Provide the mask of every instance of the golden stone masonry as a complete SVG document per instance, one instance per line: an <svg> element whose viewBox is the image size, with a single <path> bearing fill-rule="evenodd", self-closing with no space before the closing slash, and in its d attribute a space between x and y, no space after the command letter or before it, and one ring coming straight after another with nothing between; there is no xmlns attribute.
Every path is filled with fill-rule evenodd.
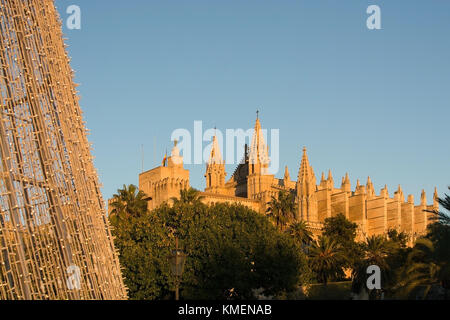
<svg viewBox="0 0 450 320"><path fill-rule="evenodd" d="M349 220L358 224L358 236L360 240L372 235L384 234L390 229L407 232L412 240L424 233L432 215L424 210L434 210L438 208L436 189L432 205L427 205L426 194L422 192L420 205L415 206L413 196L409 195L406 200L400 185L391 199L386 186L377 196L370 176L364 186L358 181L355 189L352 190L348 173L342 180L340 188L336 188L331 170L326 178L323 172L319 184L309 162L306 148L304 148L297 179L296 181L291 180L287 166L282 180L268 174L269 152L263 136L259 117L256 122L250 150L245 150L245 158L237 167L230 179L226 181L225 163L222 158L218 141L215 136L206 169L206 189L201 194L204 202L208 204L224 202L245 205L265 215L267 208L267 203L282 190L295 194L296 201L298 205L298 217L306 222L315 235L319 235L325 219L341 213ZM179 197L180 190L189 188L189 171L183 168L183 161L176 143L166 164L143 173L139 176L139 188L149 196L149 210L153 209L165 202L170 202L172 197Z"/></svg>

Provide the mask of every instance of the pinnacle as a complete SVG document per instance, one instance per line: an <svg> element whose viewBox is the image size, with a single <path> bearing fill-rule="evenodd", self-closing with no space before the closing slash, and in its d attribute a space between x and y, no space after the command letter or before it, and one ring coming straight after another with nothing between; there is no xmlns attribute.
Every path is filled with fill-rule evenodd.
<svg viewBox="0 0 450 320"><path fill-rule="evenodd" d="M345 178L344 183L349 184L350 182L349 175L347 172Z"/></svg>
<svg viewBox="0 0 450 320"><path fill-rule="evenodd" d="M216 136L214 136L209 160L208 163L211 164L222 164L222 157L219 145L218 140Z"/></svg>
<svg viewBox="0 0 450 320"><path fill-rule="evenodd" d="M290 179L290 174L289 173L288 166L285 167L285 171L284 178L286 179Z"/></svg>
<svg viewBox="0 0 450 320"><path fill-rule="evenodd" d="M332 173L331 168L328 173L328 179L329 181L333 180L333 178Z"/></svg>

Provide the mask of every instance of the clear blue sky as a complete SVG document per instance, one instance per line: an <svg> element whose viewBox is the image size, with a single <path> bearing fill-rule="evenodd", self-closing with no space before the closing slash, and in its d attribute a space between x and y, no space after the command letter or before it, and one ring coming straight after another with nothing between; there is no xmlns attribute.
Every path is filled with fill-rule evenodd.
<svg viewBox="0 0 450 320"><path fill-rule="evenodd" d="M422 187L426 190L430 203L434 185L443 194L450 183L449 119L450 113L450 1L431 0L377 1L352 0L340 1L310 0L216 0L190 1L144 0L113 1L95 0L56 0L57 5L63 19L69 16L64 12L70 4L80 5L82 12L82 30L64 30L82 98L81 103L94 146L95 164L99 172L105 198L110 197L122 184L138 183L138 175L141 170L141 144L145 146L145 170L160 165L165 149L171 147L170 136L175 128L193 129L193 120L202 120L205 127L232 128L250 128L254 125L256 109L261 109L262 127L280 129L280 151L281 169L278 176L282 176L284 165L288 165L293 179L297 176L303 146L307 147L311 163L319 180L321 172L332 169L336 183L349 171L353 188L357 179L365 180L370 175L378 192L386 183L391 196L400 183L406 194L413 194L418 203ZM369 4L378 4L382 11L382 30L369 31L366 26L366 10ZM187 166L191 171L191 185L204 189L204 165ZM156 155L152 151L155 137L157 142ZM233 172L234 167L227 167L228 174Z"/></svg>

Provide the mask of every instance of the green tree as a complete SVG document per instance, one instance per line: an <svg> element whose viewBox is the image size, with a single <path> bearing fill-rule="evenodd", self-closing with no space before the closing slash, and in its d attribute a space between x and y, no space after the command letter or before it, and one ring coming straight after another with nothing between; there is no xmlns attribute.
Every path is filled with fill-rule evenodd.
<svg viewBox="0 0 450 320"><path fill-rule="evenodd" d="M342 214L337 214L339 215L325 219L323 229L323 235L328 237L339 243L342 249L343 253L343 267L348 268L352 268L357 261L361 260L362 256L362 249L361 245L356 242L356 238L358 225L350 221Z"/></svg>
<svg viewBox="0 0 450 320"><path fill-rule="evenodd" d="M130 290L129 296L133 299L165 299L173 296L174 280L169 271L168 260L170 250L174 248L175 234L179 239L179 244L188 256L180 288L182 299L254 299L256 290L266 295L277 295L281 292L292 292L300 283L303 274L308 272L306 258L293 239L287 234L279 232L268 218L244 206L223 204L208 206L195 201L178 202L172 206L164 204L147 215L116 222L114 230L115 240L120 253L120 261L124 269L125 281Z"/></svg>
<svg viewBox="0 0 450 320"><path fill-rule="evenodd" d="M203 214L194 218L193 211L185 210L182 224L185 228L185 233L181 234L189 257L186 267L187 277L184 283L184 297L194 299L247 299L254 298L254 289L260 289L265 295L273 295L280 291L287 290L293 290L298 282L301 270L305 268L306 264L305 258L290 237L277 231L267 218L243 206L223 204L217 204L207 208Z"/></svg>
<svg viewBox="0 0 450 320"><path fill-rule="evenodd" d="M367 277L367 268L372 265L375 265L379 267L381 271L381 281L382 289L386 290L393 275L389 260L389 259L393 252L394 248L393 243L384 236L382 235L374 235L366 239L365 243L363 243L361 247L362 251L362 255L359 260L354 262L352 273L352 288L353 292L358 293L363 289L365 289ZM381 293L375 290L371 292L371 299L376 298Z"/></svg>
<svg viewBox="0 0 450 320"><path fill-rule="evenodd" d="M267 212L272 219L280 230L284 230L287 224L297 218L297 208L294 195L290 192L286 191L279 191L278 197L272 196L271 200L268 204Z"/></svg>
<svg viewBox="0 0 450 320"><path fill-rule="evenodd" d="M299 221L290 225L289 229L288 230L289 233L297 243L298 245L302 247L308 245L312 242L313 238L313 236L310 230L309 230L305 221Z"/></svg>
<svg viewBox="0 0 450 320"><path fill-rule="evenodd" d="M435 220L441 224L441 225L450 226L450 195L446 194L445 194L443 198L438 198L438 201L439 205L443 207L447 212L437 210L435 211L428 211L435 214L436 215ZM450 186L448 188L450 191Z"/></svg>
<svg viewBox="0 0 450 320"><path fill-rule="evenodd" d="M180 190L180 197L179 199L175 197L172 198L174 204L195 204L195 205L199 204L204 197L200 195L199 191L191 187L192 188L186 189L184 189Z"/></svg>
<svg viewBox="0 0 450 320"><path fill-rule="evenodd" d="M364 259L368 265L375 265L379 266L383 270L388 270L389 266L387 262L387 258L392 251L392 247L390 243L385 236L381 235L374 235L366 239L366 242L363 247L364 253Z"/></svg>
<svg viewBox="0 0 450 320"><path fill-rule="evenodd" d="M408 243L409 237L409 235L405 232L400 232L396 229L390 229L388 230L387 235L388 240L393 248L406 248Z"/></svg>
<svg viewBox="0 0 450 320"><path fill-rule="evenodd" d="M268 206L267 211L268 215L274 222L277 228L282 229L283 227L287 222L287 220L283 213L281 204L275 196L272 196L271 201L267 204Z"/></svg>
<svg viewBox="0 0 450 320"><path fill-rule="evenodd" d="M170 251L170 246L169 231L161 219L157 215L147 214L149 215L131 216L126 219L114 219L110 217L115 246L118 250L119 254L119 258L125 283L129 291L129 298L133 300L142 300L165 299L171 296L172 279L171 279L167 257Z"/></svg>
<svg viewBox="0 0 450 320"><path fill-rule="evenodd" d="M319 281L326 286L329 280L342 277L343 273L343 262L345 258L343 254L341 246L333 239L323 234L311 247L309 252L308 259L311 270L315 272Z"/></svg>
<svg viewBox="0 0 450 320"><path fill-rule="evenodd" d="M341 213L333 217L326 218L324 222L323 230L323 234L331 237L341 244L354 242L356 237L357 228L357 224L350 221Z"/></svg>
<svg viewBox="0 0 450 320"><path fill-rule="evenodd" d="M407 262L404 267L404 275L403 282L399 291L401 297L410 299L411 293L416 292L418 287L424 287L422 298L426 298L432 286L440 283L442 270L442 265L437 262L435 248L432 241L425 238L418 239L413 249L408 256Z"/></svg>
<svg viewBox="0 0 450 320"><path fill-rule="evenodd" d="M408 246L409 236L406 232L399 232L394 229L388 230L387 237L388 245L390 249L390 253L386 259L386 263L389 267L385 274L383 276L382 280L383 289L387 295L394 297L400 283L404 277L404 267L407 262L408 256L412 249Z"/></svg>
<svg viewBox="0 0 450 320"><path fill-rule="evenodd" d="M400 296L404 298L408 297L420 287L424 287L422 297L426 298L430 290L433 285L440 285L445 288L446 298L448 298L448 291L450 288L450 220L449 216L450 208L450 196L445 194L443 198L438 199L439 204L448 212L440 211L432 211L435 215L435 223L428 226L427 235L423 238L417 240L415 245L411 252L409 252L403 271L403 276L400 280L401 285L399 292Z"/></svg>
<svg viewBox="0 0 450 320"><path fill-rule="evenodd" d="M438 202L445 211L439 211L435 212L437 219L436 223L432 224L428 226L428 230L426 238L431 240L435 249L435 258L438 263L441 264L443 269L442 281L449 283L450 279L450 211L450 196L446 193L443 198L438 198ZM446 286L448 289L448 284Z"/></svg>
<svg viewBox="0 0 450 320"><path fill-rule="evenodd" d="M123 188L118 190L118 193L113 195L113 198L110 204L112 208L111 213L111 219L127 219L131 217L139 217L147 212L147 197L144 192L138 190L136 186L132 184L128 186L124 185Z"/></svg>

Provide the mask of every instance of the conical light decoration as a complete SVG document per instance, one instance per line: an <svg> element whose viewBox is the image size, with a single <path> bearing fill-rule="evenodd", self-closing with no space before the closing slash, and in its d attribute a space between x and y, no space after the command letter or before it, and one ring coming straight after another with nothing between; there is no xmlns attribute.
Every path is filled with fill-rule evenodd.
<svg viewBox="0 0 450 320"><path fill-rule="evenodd" d="M117 253L114 246L96 172L94 168L86 131L71 70L62 35L61 22L52 0L0 0L0 235L0 299L126 299L126 291L121 274Z"/></svg>

